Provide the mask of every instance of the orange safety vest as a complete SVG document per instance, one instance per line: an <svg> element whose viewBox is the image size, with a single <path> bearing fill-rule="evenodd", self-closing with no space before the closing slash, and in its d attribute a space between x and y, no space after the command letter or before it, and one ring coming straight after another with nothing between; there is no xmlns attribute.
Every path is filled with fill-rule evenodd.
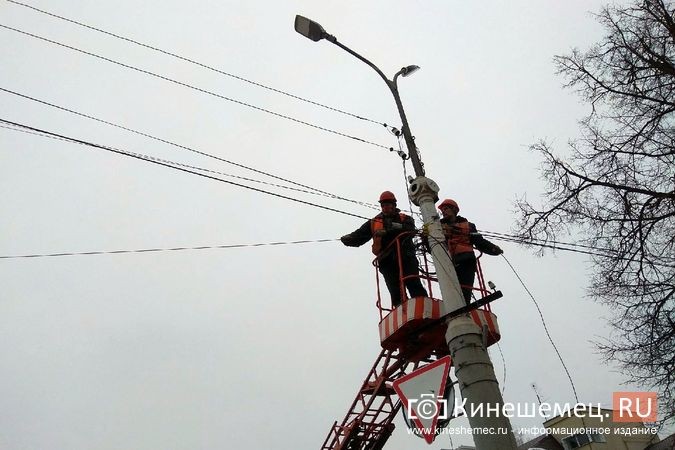
<svg viewBox="0 0 675 450"><path fill-rule="evenodd" d="M448 226L446 230L449 228L449 233L446 233L447 243L448 249L451 255L455 255L463 253L473 253L473 247L470 241L470 228L468 220L467 222L461 222Z"/></svg>
<svg viewBox="0 0 675 450"><path fill-rule="evenodd" d="M372 250L373 254L377 256L381 252L382 248L382 236L376 236L375 232L384 228L384 222L382 218L375 218L370 220L371 228L371 233L373 241L372 246ZM402 223L409 217L403 213L399 213L400 219Z"/></svg>

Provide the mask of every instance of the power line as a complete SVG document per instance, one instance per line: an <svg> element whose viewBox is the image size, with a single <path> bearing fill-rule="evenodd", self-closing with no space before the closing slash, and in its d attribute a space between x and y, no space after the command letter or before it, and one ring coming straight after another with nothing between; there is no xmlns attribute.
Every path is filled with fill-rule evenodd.
<svg viewBox="0 0 675 450"><path fill-rule="evenodd" d="M501 392L502 396L504 395L507 374L506 363L504 355L500 345L497 341L497 346L500 354L501 356L502 362L503 376Z"/></svg>
<svg viewBox="0 0 675 450"><path fill-rule="evenodd" d="M119 149L90 142L22 124L0 118L0 122L17 128L1 127L18 131L22 131L48 138L52 138L96 148L131 157L189 173L244 188L308 205L366 220L369 220L369 218L344 211L309 202L256 188L222 179L194 171L196 170L214 173L221 173L168 160L158 158L142 154ZM129 250L124 253L134 252L135 251Z"/></svg>
<svg viewBox="0 0 675 450"><path fill-rule="evenodd" d="M59 138L75 143L112 152L118 154L134 158L188 173L210 179L258 192L293 201L299 203L319 208L362 219L368 220L369 218L341 210L287 196L257 188L226 180L185 168L174 165L179 163L169 162L150 156L119 149L112 147L98 144L67 136L0 118L0 122L20 128L47 135Z"/></svg>
<svg viewBox="0 0 675 450"><path fill-rule="evenodd" d="M38 254L9 256L0 256L0 259L17 258L44 257L51 256L87 255L92 254L137 253L156 251L187 250L196 249L224 248L228 248L230 247L214 246L198 246L196 247L187 247L160 249L148 249L126 250L94 252L67 252L55 254ZM8 127L4 126L0 126L0 128L3 128L15 131L19 131L44 137L62 140L66 142L73 142L72 140L53 136L39 132L35 132ZM253 244L249 245L239 245L236 247L245 246L258 246L264 244ZM309 242L324 242L325 240L319 241L306 241ZM167 161L170 164L181 164ZM194 168L198 170L204 170L199 168ZM573 251L575 250L564 249L564 250ZM535 243L534 243L531 245L540 245Z"/></svg>
<svg viewBox="0 0 675 450"><path fill-rule="evenodd" d="M94 147L112 151L163 165L180 170L180 167L229 176L234 176L228 174L172 161L126 151L115 149L111 147L97 145L42 130L0 119L0 122L7 123L21 128L13 128L4 126L0 126L2 128L23 132L49 138L86 145L90 145ZM564 247L544 244L536 241L541 241L536 239L530 241L519 238L514 235L485 231L481 231L482 234L492 239L500 240L504 241L550 248L559 250L612 258L612 255L602 254ZM206 176L209 178L265 193L277 196L302 203L368 220L368 218L349 213L339 210L277 194L213 177ZM579 244L550 241L558 244L594 248L594 247ZM186 169L186 172L204 176L203 174L192 172ZM259 182L257 180L252 180L241 177L236 177L247 180ZM307 191L296 190L301 192L312 193ZM283 186L271 184L272 186L283 187Z"/></svg>
<svg viewBox="0 0 675 450"><path fill-rule="evenodd" d="M481 234L491 239L498 240L520 244L530 245L557 250L610 258L616 257L616 253L607 249L585 246L580 245L582 244L567 243L555 241L547 241L531 238L530 240L524 239L514 235L510 235L499 233L494 233L487 231L481 231ZM601 253L565 247L567 245L572 247L576 246L593 248L607 253ZM553 242L553 245L545 243L547 242Z"/></svg>
<svg viewBox="0 0 675 450"><path fill-rule="evenodd" d="M595 250L604 251L610 253L615 253L615 250L604 248L583 244L563 242L552 240L547 240L533 238L527 239L525 241L537 241L545 243L555 244L567 246L583 248ZM523 238L519 236L510 234L495 232L487 231L484 233L489 233L493 235L493 237L499 236L507 238L511 238L519 240L523 240Z"/></svg>
<svg viewBox="0 0 675 450"><path fill-rule="evenodd" d="M311 100L259 83L200 62L154 46L111 32L50 12L46 11L30 5L13 0L6 0L9 2L64 21L128 42L178 59L235 79L290 97L317 106L362 120L370 122L387 127L387 124L374 120L346 111Z"/></svg>
<svg viewBox="0 0 675 450"><path fill-rule="evenodd" d="M379 209L376 205L344 197L310 186L303 184L220 157L215 155L204 152L143 132L61 106L24 94L0 87L1 91L73 114L108 125L182 149L270 177L319 193L327 197L353 203L373 209ZM535 245L540 247L604 257L613 257L617 253L613 250L581 244L548 240L543 240L534 238L524 239L518 236L509 234L482 230L478 230L488 238L504 241L529 245ZM305 193L312 193L303 190L257 180L219 172L215 173L240 179ZM577 247L607 252L604 254L565 247ZM404 178L407 182L405 160L403 164ZM411 214L416 214L411 210ZM209 170L197 168L201 170Z"/></svg>
<svg viewBox="0 0 675 450"><path fill-rule="evenodd" d="M18 131L31 131L35 134L46 137L87 145L156 163L180 170L180 167L240 178L250 181L259 182L261 181L232 175L149 156L116 149L60 135L55 133L0 119L0 121L23 129ZM593 252L572 248L562 247L567 246L595 249L606 252L611 250L580 244L555 241L546 241L536 239L526 240L514 235L481 230L482 234L492 239L521 244L531 245L558 250L611 258L617 256L610 254ZM244 185L186 170L187 172L250 189L298 202L367 220L368 218L343 211L289 197ZM347 200L367 206L374 206L360 202L335 196L334 198ZM148 135L146 136L174 145L178 145ZM277 187L288 188L284 186L261 182ZM0 91L13 92L0 87ZM545 244L545 242L551 242L556 245ZM310 193L306 191L296 190L301 192ZM61 107L50 105L62 109ZM95 120L99 119L89 117ZM15 130L17 128L8 128ZM137 131L128 129L133 132Z"/></svg>
<svg viewBox="0 0 675 450"><path fill-rule="evenodd" d="M530 240L524 239L518 236L499 233L493 233L486 231L480 232L491 239L499 240L519 244L529 245L556 250L571 252L589 255L597 257L621 260L631 262L636 262L635 258L622 256L616 251L609 249L580 244L530 238ZM653 266L672 268L672 265L651 261L648 263ZM564 247L567 246L578 247L598 250L603 253ZM547 242L555 243L553 245L547 243Z"/></svg>
<svg viewBox="0 0 675 450"><path fill-rule="evenodd" d="M156 157L152 157L153 159L173 165L215 174L252 182L259 183L275 187L291 190L298 192L314 195L321 195L314 191L310 191L272 183L265 182L263 181L222 172L177 162ZM70 140L43 133L35 132L23 129L0 125L1 128L24 133L67 142L72 142Z"/></svg>
<svg viewBox="0 0 675 450"><path fill-rule="evenodd" d="M241 168L292 184L315 192L315 195L321 195L335 199L349 202L374 209L379 209L373 204L359 201L340 196L317 188L303 184L239 163L183 145L143 132L124 126L62 106L24 94L0 87L0 91L7 93L63 111L136 134L178 148ZM257 180L221 173L219 174L254 182L307 193L313 193L303 190Z"/></svg>
<svg viewBox="0 0 675 450"><path fill-rule="evenodd" d="M315 240L308 240L286 241L245 244L238 244L203 246L182 247L162 248L151 248L127 250L96 251L78 252L70 252L42 254L6 255L0 255L0 259L21 259L70 256L88 256L93 255L116 254L143 253L180 251L193 250L220 249L227 249L270 246L295 245L300 244L317 243L321 243L339 241L339 239L319 239Z"/></svg>
<svg viewBox="0 0 675 450"><path fill-rule="evenodd" d="M519 236L503 233L494 232L483 230L478 230L482 235L491 239L520 244L530 245L545 248L576 253L584 254L606 258L616 258L624 260L631 261L631 258L619 257L616 251L610 249L581 244L549 240L536 239L536 238L525 239ZM597 250L600 252L595 252L579 249L580 248ZM658 266L670 267L664 264L651 263Z"/></svg>
<svg viewBox="0 0 675 450"><path fill-rule="evenodd" d="M576 402L579 403L579 399L574 382L573 381L570 373L559 351L550 334L545 320L542 312L537 301L515 269L508 259L502 254L502 256L516 276L519 281L529 295L535 305L539 314L546 334L558 357L562 365L571 385L574 395Z"/></svg>
<svg viewBox="0 0 675 450"><path fill-rule="evenodd" d="M220 175L252 182L259 183L275 187L292 190L298 192L314 195L322 195L317 192L271 183L218 171L213 170L177 162L156 157L146 157L168 164L209 173ZM0 125L1 128L24 133L67 142L72 142L69 140L51 135L18 128L14 128L7 126Z"/></svg>
<svg viewBox="0 0 675 450"><path fill-rule="evenodd" d="M0 27L46 42L106 61L122 67L126 68L185 87L228 101L279 117L298 123L323 131L358 141L377 147L393 151L393 148L389 147L370 141L318 125L314 124L286 115L229 97L193 85L162 75L124 63L56 41L25 31L1 24Z"/></svg>
<svg viewBox="0 0 675 450"><path fill-rule="evenodd" d="M261 181L246 178L163 159L92 143L6 120L0 118L0 122L11 125L16 128L4 126L0 127L15 131L19 131L40 136L93 147L132 157L197 175L252 190L339 213L367 220L369 218L351 213L264 190L214 177L193 171L194 170L239 178L245 180L257 182ZM501 233L485 231L480 231L486 236L494 239L523 244L532 245L560 250L612 258L612 255L602 254L571 248L566 248L558 245L554 246L535 241L542 241L536 239L528 241L517 236ZM553 241L548 241L558 244L591 248L595 247L578 244ZM290 187L261 182L273 186L285 188ZM296 189L298 192L313 193ZM171 142L161 140L176 146ZM1 88L1 90L14 93ZM365 206L369 205L357 202ZM134 252L133 250L123 252ZM50 105L62 109L61 107ZM99 119L89 117L95 120Z"/></svg>
<svg viewBox="0 0 675 450"><path fill-rule="evenodd" d="M17 132L48 138L65 142L70 142L69 140L61 138L27 130L6 125L0 125L0 128Z"/></svg>

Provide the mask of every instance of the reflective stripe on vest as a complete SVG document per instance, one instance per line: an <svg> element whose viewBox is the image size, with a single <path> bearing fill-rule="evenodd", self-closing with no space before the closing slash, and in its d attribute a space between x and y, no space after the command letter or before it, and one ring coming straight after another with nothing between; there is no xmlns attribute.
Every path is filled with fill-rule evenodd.
<svg viewBox="0 0 675 450"><path fill-rule="evenodd" d="M377 256L381 252L382 248L382 236L376 236L375 232L384 228L384 222L382 218L375 218L370 220L371 228L371 233L373 241L372 246L372 250L373 254ZM398 213L402 224L407 218L409 217L403 213Z"/></svg>
<svg viewBox="0 0 675 450"><path fill-rule="evenodd" d="M448 249L451 255L473 252L473 247L470 241L470 228L468 220L467 222L460 222L450 226L449 227L450 232L446 234Z"/></svg>

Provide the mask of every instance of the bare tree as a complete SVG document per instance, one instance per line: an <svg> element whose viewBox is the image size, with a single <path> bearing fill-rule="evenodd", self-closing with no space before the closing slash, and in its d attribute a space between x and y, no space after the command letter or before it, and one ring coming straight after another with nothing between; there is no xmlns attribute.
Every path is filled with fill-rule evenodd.
<svg viewBox="0 0 675 450"><path fill-rule="evenodd" d="M659 410L664 420L675 416L675 38L674 5L672 0L633 0L629 5L605 7L596 17L608 33L586 53L575 49L568 55L555 57L555 62L568 87L575 89L591 105L591 113L580 122L580 137L569 144L569 155L564 158L556 156L548 143L541 141L530 147L543 157L542 175L548 184L540 207L524 199L517 202L518 214L517 232L521 238L553 240L561 233L577 233L584 244L597 248L601 256L593 257L593 273L589 292L591 297L610 306L612 313L613 337L598 344L606 359L617 362L624 370L629 380L661 392Z"/></svg>

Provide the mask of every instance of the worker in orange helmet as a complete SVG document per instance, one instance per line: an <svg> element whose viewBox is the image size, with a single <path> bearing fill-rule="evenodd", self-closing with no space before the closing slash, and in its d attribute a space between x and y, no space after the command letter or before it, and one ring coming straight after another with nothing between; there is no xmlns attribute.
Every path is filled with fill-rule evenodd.
<svg viewBox="0 0 675 450"><path fill-rule="evenodd" d="M448 249L454 264L458 279L467 305L470 303L472 290L476 271L476 259L473 249L475 248L484 253L495 256L502 254L503 250L498 246L485 239L482 235L477 232L476 226L465 218L458 215L459 209L457 202L451 199L445 199L438 207L443 217L441 221Z"/></svg>
<svg viewBox="0 0 675 450"><path fill-rule="evenodd" d="M347 246L354 247L360 246L372 239L372 251L378 258L379 271L383 276L391 297L394 308L402 303L398 261L394 241L400 234L416 230L413 218L401 212L396 206L396 197L391 191L384 191L380 196L381 213L366 222L353 232L341 237L342 243ZM426 296L428 295L419 278L419 268L412 239L413 235L409 234L400 239L401 261L403 276L415 275L405 281L405 285L411 297Z"/></svg>

